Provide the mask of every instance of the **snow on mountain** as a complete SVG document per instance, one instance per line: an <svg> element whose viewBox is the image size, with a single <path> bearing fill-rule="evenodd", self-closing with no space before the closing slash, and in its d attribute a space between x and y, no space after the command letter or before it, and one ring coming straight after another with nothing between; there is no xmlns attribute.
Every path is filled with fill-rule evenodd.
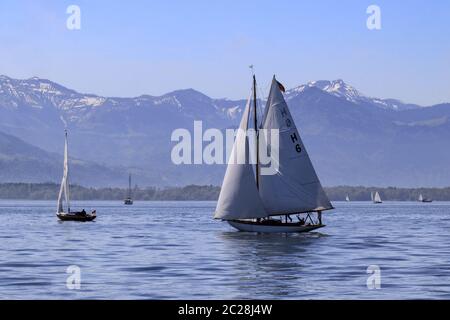
<svg viewBox="0 0 450 320"><path fill-rule="evenodd" d="M174 130L180 128L193 129L193 121L202 120L205 128L236 128L245 106L246 100L214 99L192 89L179 90L160 96L144 95L132 98L108 97L80 93L45 79L33 78L21 81L0 75L0 131L48 152L61 154L63 147L63 134L65 125L70 129L71 156L90 163L100 164L105 168L135 168L141 170L141 184L149 185L220 184L223 178L224 166L176 166L170 161L172 148L171 135ZM301 132L317 170L326 185L352 184L391 185L413 185L419 182L423 185L448 185L450 175L441 170L450 162L450 149L448 137L450 133L450 104L422 108L391 99L380 99L367 97L341 80L331 81L322 80L309 83L289 90L286 94L292 114ZM45 161L46 157L10 138L4 138L11 142L0 144L0 160L5 159L0 165L4 171L4 180L28 175L37 181L44 181L51 173L56 179L60 175L61 159L53 160L51 172ZM21 144L28 155L37 155L24 162L17 162L13 157ZM88 178L98 176L93 166L80 181L91 183ZM113 181L113 174L104 169L105 182ZM117 170L120 174L119 181L127 181L125 171ZM375 167L383 174L375 175L369 169ZM412 157L411 150L422 150ZM375 148L372 141L382 141Z"/></svg>
<svg viewBox="0 0 450 320"><path fill-rule="evenodd" d="M361 93L354 88L344 82L344 81L340 79L333 81L322 80L316 81L312 81L287 91L286 93L288 97L296 94L301 93L307 88L314 87L331 94L340 97L344 98L349 101L357 103L364 97Z"/></svg>
<svg viewBox="0 0 450 320"><path fill-rule="evenodd" d="M122 110L137 107L160 107L173 108L192 117L201 116L209 116L212 109L216 115L233 120L238 118L244 105L244 100L234 101L226 99L213 99L193 89L178 90L158 97L148 95L132 98L113 98L103 97L91 94L82 94L51 81L35 77L23 80L13 79L3 75L0 79L0 107L13 109L30 107L37 110L41 109L52 108L67 114L67 120L77 122L81 121L95 108L104 107L110 109L118 108ZM398 111L418 108L419 106L411 104L405 104L398 100L373 98L366 96L353 87L339 79L332 81L325 80L313 81L286 91L286 96L288 100L305 93L305 89L314 87L336 97L341 98L358 105L369 105L384 109Z"/></svg>
<svg viewBox="0 0 450 320"><path fill-rule="evenodd" d="M50 107L61 110L68 110L73 108L92 107L96 107L101 105L105 102L106 98L88 94L81 94L75 91L48 80L35 77L24 80L13 79L6 76L0 76L0 107L16 108L27 107L42 109Z"/></svg>
<svg viewBox="0 0 450 320"><path fill-rule="evenodd" d="M326 80L312 81L287 91L286 94L288 100L304 92L306 88L317 88L321 90L337 97L342 98L350 102L360 105L362 104L375 106L383 109L397 111L419 108L420 106L412 104L406 104L398 100L392 99L384 99L369 97L363 94L353 87L344 82L342 79L331 81Z"/></svg>

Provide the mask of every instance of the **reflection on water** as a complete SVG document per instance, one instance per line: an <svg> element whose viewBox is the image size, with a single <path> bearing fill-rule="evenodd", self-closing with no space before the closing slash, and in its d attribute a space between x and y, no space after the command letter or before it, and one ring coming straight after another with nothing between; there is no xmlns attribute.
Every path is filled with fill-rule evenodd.
<svg viewBox="0 0 450 320"><path fill-rule="evenodd" d="M290 295L292 291L298 291L298 287L304 287L308 284L307 274L304 270L306 261L314 249L315 242L324 235L320 233L288 234L258 234L232 231L220 233L220 238L224 240L225 245L236 252L236 263L235 267L238 290L244 293L242 298L250 298L262 294L274 297L286 297Z"/></svg>
<svg viewBox="0 0 450 320"><path fill-rule="evenodd" d="M93 223L59 222L55 216L53 202L0 201L0 246L2 254L0 258L0 298L31 299L49 298L66 299L92 299L105 298L120 299L225 299L229 298L256 299L272 298L276 299L353 298L359 299L434 298L450 298L450 236L450 203L388 203L376 206L369 203L334 203L337 209L324 215L327 227L317 232L301 234L255 234L235 231L227 224L211 219L215 204L211 202L165 202L137 203L133 206L124 206L120 203L109 202L75 203L74 207L97 208L98 219ZM82 278L81 290L68 290L66 286L68 265L76 265L81 268ZM369 290L366 285L368 275L366 271L369 265L378 265L381 269L381 290Z"/></svg>

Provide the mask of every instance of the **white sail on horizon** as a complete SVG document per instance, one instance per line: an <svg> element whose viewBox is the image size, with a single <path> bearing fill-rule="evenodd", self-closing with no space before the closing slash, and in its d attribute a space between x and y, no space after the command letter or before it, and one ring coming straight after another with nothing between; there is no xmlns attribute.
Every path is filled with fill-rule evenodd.
<svg viewBox="0 0 450 320"><path fill-rule="evenodd" d="M377 191L374 196L373 201L376 203L381 203L382 201L379 193Z"/></svg>
<svg viewBox="0 0 450 320"><path fill-rule="evenodd" d="M299 134L286 102L280 89L278 81L274 77L272 83L270 92L265 111L263 122L261 128L269 132L274 129L279 131L279 141L278 146L270 144L271 139L267 139L268 149L270 153L278 151L279 161L277 172L273 175L260 175L260 196L269 215L278 215L327 210L333 208L327 196L324 191L304 145ZM273 157L271 161L276 161ZM278 147L278 150L273 149Z"/></svg>

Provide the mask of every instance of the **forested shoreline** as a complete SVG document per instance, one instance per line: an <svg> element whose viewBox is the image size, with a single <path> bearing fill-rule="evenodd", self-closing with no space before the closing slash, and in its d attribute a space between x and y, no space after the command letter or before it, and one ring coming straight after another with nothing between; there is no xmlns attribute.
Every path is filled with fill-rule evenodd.
<svg viewBox="0 0 450 320"><path fill-rule="evenodd" d="M179 201L196 200L200 201L205 200L216 200L220 191L220 187L208 186L202 186L190 185L192 186L159 188L153 187L142 188L136 187L132 189L132 196L134 200L146 201L169 200ZM60 186L53 183L44 183L40 184L28 183L4 183L0 185L0 199L47 200L56 200L58 195ZM75 185L71 185L70 192L70 196L72 200L123 200L127 195L128 190L125 188L92 188Z"/></svg>
<svg viewBox="0 0 450 320"><path fill-rule="evenodd" d="M401 188L391 187L383 188L356 186L339 186L335 187L326 187L325 190L331 201L343 201L347 194L352 201L369 201L371 192L378 191L384 201L413 201L417 200L420 194L436 201L450 201L450 187L444 188ZM208 200L213 201L217 200L220 191L220 187L209 185L204 186L194 185L180 187L169 187L163 188L151 187L141 188L136 186L132 191L134 199L140 201L161 201L165 200L180 201L187 201L191 200L204 201ZM55 200L59 191L59 185L52 183L2 183L0 186L0 199L43 200ZM71 188L71 198L74 200L123 200L127 194L127 189L123 188L92 188L73 185Z"/></svg>

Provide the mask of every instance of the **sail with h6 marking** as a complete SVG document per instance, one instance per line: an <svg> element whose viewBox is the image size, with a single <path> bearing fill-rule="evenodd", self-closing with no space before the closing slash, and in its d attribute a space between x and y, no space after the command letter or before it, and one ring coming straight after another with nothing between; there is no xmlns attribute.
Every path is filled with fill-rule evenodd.
<svg viewBox="0 0 450 320"><path fill-rule="evenodd" d="M278 130L279 134L279 141L278 146L270 143L271 139L267 137L267 154L271 155L278 151L278 162L276 165L277 169L275 174L261 174L260 179L260 187L259 192L265 208L269 215L277 215L290 214L334 209L324 191L303 143L282 93L278 82L274 77L272 83L263 121L261 128L270 136L270 130ZM277 161L276 157L271 157L271 161Z"/></svg>

